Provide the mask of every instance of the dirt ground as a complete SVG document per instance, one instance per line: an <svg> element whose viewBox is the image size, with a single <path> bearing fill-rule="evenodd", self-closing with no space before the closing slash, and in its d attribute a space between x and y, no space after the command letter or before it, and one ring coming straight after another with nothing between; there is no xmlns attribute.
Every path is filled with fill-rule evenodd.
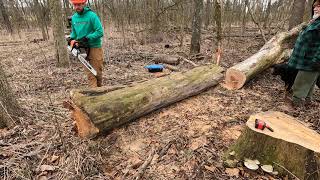
<svg viewBox="0 0 320 180"><path fill-rule="evenodd" d="M35 43L30 41L37 37L36 32L25 33L23 40L11 40L7 37L0 40L0 60L7 74L10 84L17 96L19 102L26 113L25 117L20 119L23 123L10 130L0 130L0 178L6 179L133 179L138 170L150 155L154 155L154 159L143 174L143 179L280 179L280 177L271 176L262 172L253 172L241 167L228 169L223 166L222 155L227 149L240 135L245 123L249 116L256 113L270 110L281 111L297 118L305 122L313 129L320 132L319 109L320 91L316 88L314 106L303 111L290 111L284 100L284 86L279 77L272 76L270 69L259 75L242 89L235 91L229 91L219 86L212 88L206 92L157 111L93 140L85 140L78 138L68 110L64 109L62 103L69 98L70 89L87 87L87 82L84 69L78 61L73 59L69 68L57 68L52 41ZM186 34L184 46L177 46L178 42L173 36L165 36L162 42L140 45L134 34L128 34L125 44L121 35L112 31L105 44L107 60L105 65L103 81L106 86L129 84L136 81L155 78L153 74L148 73L143 67L153 61L140 53L148 53L187 54L189 50L190 35ZM262 38L253 37L233 37L224 40L223 67L229 67L245 59L256 52L264 43ZM212 37L207 33L203 34L202 51L203 59L193 61L200 65L211 64ZM181 72L193 68L190 64L185 63L178 66ZM173 45L169 48L164 48L165 43Z"/></svg>

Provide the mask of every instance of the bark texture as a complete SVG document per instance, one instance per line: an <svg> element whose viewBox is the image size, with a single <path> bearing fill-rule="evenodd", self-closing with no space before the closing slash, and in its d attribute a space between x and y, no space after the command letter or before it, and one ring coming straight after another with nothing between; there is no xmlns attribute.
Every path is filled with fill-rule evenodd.
<svg viewBox="0 0 320 180"><path fill-rule="evenodd" d="M22 115L22 111L19 106L17 101L14 96L7 80L5 73L0 64L0 128L9 127L9 128L17 124L19 124L18 117Z"/></svg>
<svg viewBox="0 0 320 180"><path fill-rule="evenodd" d="M296 119L283 113L270 111L270 112L259 113L250 117L242 134L234 145L229 150L226 156L229 156L229 152L235 151L235 158L238 160L243 160L246 158L259 160L262 165L273 165L276 170L281 176L289 174L288 171L300 179L305 179L312 180L319 179L320 157L320 135L314 131L305 126ZM265 121L270 127L274 129L274 133L267 129L261 130L255 128L255 120L257 119Z"/></svg>
<svg viewBox="0 0 320 180"><path fill-rule="evenodd" d="M306 1L298 0L294 0L294 1L291 12L291 16L289 20L289 30L290 30L296 26L303 22L303 20L305 8Z"/></svg>
<svg viewBox="0 0 320 180"><path fill-rule="evenodd" d="M3 0L0 0L0 9L2 17L6 26L7 31L11 34L13 34L13 28L11 23L6 9L4 5Z"/></svg>
<svg viewBox="0 0 320 180"><path fill-rule="evenodd" d="M192 22L192 36L191 41L190 54L196 54L200 53L200 49L201 33L202 17L203 1L201 0L194 0L195 7L194 14Z"/></svg>
<svg viewBox="0 0 320 180"><path fill-rule="evenodd" d="M294 43L296 38L301 30L306 24L302 24L289 31L280 33L275 36L271 39L256 53L247 59L238 64L233 66L226 71L225 82L225 88L233 90L243 88L244 84L253 78L258 74L271 66L277 62L285 50L292 47Z"/></svg>
<svg viewBox="0 0 320 180"><path fill-rule="evenodd" d="M96 88L85 90L75 90L71 92L71 98L73 102L69 107L73 112L73 118L75 119L80 137L90 137L94 136L100 132L105 132L124 124L132 121L149 113L202 92L211 87L217 85L224 75L222 73L223 69L217 66L205 66L201 67L195 68L185 73L177 73L164 77L151 80L128 87L112 88L105 87L101 88Z"/></svg>
<svg viewBox="0 0 320 180"><path fill-rule="evenodd" d="M57 64L61 67L65 67L69 66L69 56L66 48L67 44L65 39L65 35L64 30L65 29L64 24L63 16L61 16L62 12L62 6L61 1L54 0L50 0L51 12L53 27L53 32L55 45Z"/></svg>

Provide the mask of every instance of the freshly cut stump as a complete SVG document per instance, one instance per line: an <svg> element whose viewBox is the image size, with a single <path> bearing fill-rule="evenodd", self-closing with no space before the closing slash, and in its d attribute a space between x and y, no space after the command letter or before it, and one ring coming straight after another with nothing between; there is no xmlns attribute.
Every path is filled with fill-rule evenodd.
<svg viewBox="0 0 320 180"><path fill-rule="evenodd" d="M242 134L234 145L229 150L226 154L227 158L231 157L229 153L235 151L233 158L239 160L243 160L246 158L259 160L263 164L268 164L273 165L280 175L286 175L290 174L299 178L300 179L317 180L320 178L319 174L320 162L320 135L316 132L310 129L291 116L278 112L269 111L251 116L247 122L246 127ZM257 119L265 121L270 127L274 129L274 133L267 129L261 130L255 128L255 120Z"/></svg>
<svg viewBox="0 0 320 180"><path fill-rule="evenodd" d="M301 24L289 31L280 33L275 36L271 39L256 53L247 59L227 69L225 78L224 87L230 90L234 90L242 88L247 82L266 69L277 63L281 57L288 55L287 49L290 49L293 43L301 30L306 24Z"/></svg>
<svg viewBox="0 0 320 180"><path fill-rule="evenodd" d="M218 84L223 79L223 68L213 65L195 68L185 73L174 73L168 76L154 79L126 87L106 88L96 88L84 90L75 90L71 91L71 98L72 102L64 104L72 111L73 120L75 119L79 134L82 137L92 137L99 133L108 131L124 124L132 121L149 113L202 92Z"/></svg>

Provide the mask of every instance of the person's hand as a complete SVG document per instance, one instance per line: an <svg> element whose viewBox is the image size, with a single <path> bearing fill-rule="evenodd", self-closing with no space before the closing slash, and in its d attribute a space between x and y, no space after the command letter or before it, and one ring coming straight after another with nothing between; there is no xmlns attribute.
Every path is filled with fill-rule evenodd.
<svg viewBox="0 0 320 180"><path fill-rule="evenodd" d="M83 37L85 38L80 39L80 41L85 43L88 42L88 38L87 37Z"/></svg>
<svg viewBox="0 0 320 180"><path fill-rule="evenodd" d="M79 46L79 45L78 41L74 40L71 40L70 42L70 46L72 49L76 48L76 50Z"/></svg>

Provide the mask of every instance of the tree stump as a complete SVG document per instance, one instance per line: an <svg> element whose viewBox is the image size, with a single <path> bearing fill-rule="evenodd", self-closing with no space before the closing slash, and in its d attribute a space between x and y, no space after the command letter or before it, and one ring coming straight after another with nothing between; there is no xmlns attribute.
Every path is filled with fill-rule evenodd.
<svg viewBox="0 0 320 180"><path fill-rule="evenodd" d="M134 120L153 111L200 93L207 89L216 85L220 82L223 77L223 70L221 67L215 66L205 66L196 68L184 73L175 73L168 76L155 79L135 84L129 87L119 87L115 90L103 87L84 90L72 90L71 95L72 103L66 103L65 105L72 111L72 115L75 120L80 137L92 137L99 133L108 131L114 128Z"/></svg>
<svg viewBox="0 0 320 180"><path fill-rule="evenodd" d="M234 154L234 157L238 160L244 160L245 158L258 160L265 165L273 165L280 175L285 175L292 174L300 179L317 180L320 178L319 174L320 162L320 135L314 131L305 126L297 120L290 116L279 112L274 112L270 111L270 112L259 113L250 117L246 124L246 127L242 134L234 145L229 150L226 154L230 159L230 154ZM275 131L273 132L267 129L261 130L255 128L255 119L263 120Z"/></svg>

